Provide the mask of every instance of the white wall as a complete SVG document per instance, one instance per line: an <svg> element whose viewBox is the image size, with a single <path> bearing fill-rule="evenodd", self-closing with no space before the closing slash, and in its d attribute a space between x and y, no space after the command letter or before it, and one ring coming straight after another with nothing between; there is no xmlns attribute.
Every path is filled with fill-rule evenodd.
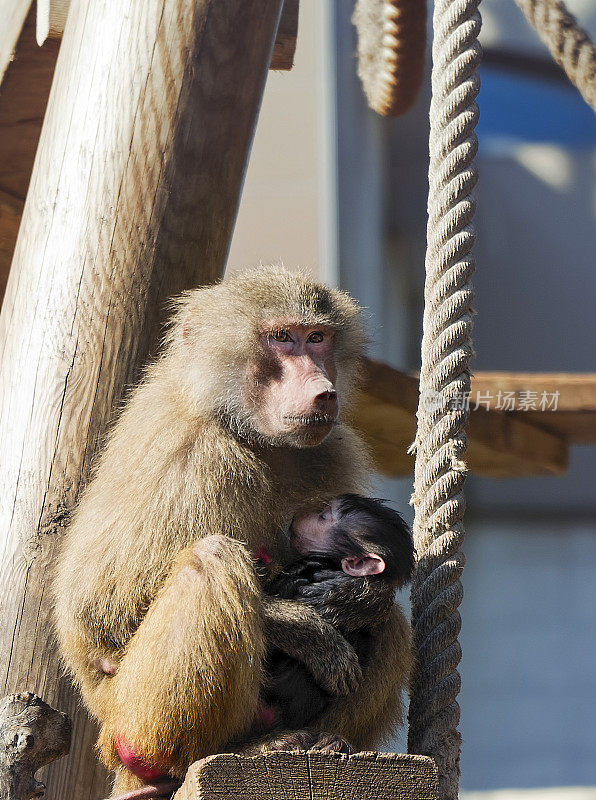
<svg viewBox="0 0 596 800"><path fill-rule="evenodd" d="M335 224L333 219L335 198L333 149L335 137L329 129L333 124L333 99L330 94L331 46L329 35L329 8L318 0L300 0L298 40L294 68L288 72L269 72L227 266L232 271L262 263L283 263L289 268L304 267L330 282L335 282L334 246Z"/></svg>

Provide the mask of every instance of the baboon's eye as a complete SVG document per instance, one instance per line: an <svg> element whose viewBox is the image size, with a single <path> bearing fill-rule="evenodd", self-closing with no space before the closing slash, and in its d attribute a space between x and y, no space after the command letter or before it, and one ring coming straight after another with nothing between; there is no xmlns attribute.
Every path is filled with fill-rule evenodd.
<svg viewBox="0 0 596 800"><path fill-rule="evenodd" d="M288 342L292 340L287 330L278 330L280 331L275 331L270 334L270 338L278 342Z"/></svg>
<svg viewBox="0 0 596 800"><path fill-rule="evenodd" d="M324 335L321 331L318 331L311 333L308 338L307 341L313 343L320 343L324 340Z"/></svg>

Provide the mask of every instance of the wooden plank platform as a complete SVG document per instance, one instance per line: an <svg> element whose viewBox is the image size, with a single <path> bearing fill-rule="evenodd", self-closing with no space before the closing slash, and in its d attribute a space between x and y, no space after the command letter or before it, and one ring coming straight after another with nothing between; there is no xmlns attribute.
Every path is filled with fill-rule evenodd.
<svg viewBox="0 0 596 800"><path fill-rule="evenodd" d="M340 754L311 752L278 752L260 756L246 757L229 754L211 756L192 765L188 771L184 784L174 796L174 800L281 800L385 800L438 800L437 768L432 760L422 756L364 752L348 756Z"/></svg>

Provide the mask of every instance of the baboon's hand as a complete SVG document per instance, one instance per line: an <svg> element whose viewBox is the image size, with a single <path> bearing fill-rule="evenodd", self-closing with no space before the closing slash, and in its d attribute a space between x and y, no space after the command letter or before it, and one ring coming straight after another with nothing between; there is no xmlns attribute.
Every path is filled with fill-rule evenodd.
<svg viewBox="0 0 596 800"><path fill-rule="evenodd" d="M284 567L280 574L279 573L266 589L269 595L284 599L295 599L298 589L307 585L310 579L304 572L302 561L298 561L293 564Z"/></svg>
<svg viewBox="0 0 596 800"><path fill-rule="evenodd" d="M348 754L353 752L351 745L344 739L338 735L308 730L300 730L296 731L282 731L270 734L235 751L245 755L265 754L269 752L280 751L304 751L315 750L323 752L338 752Z"/></svg>
<svg viewBox="0 0 596 800"><path fill-rule="evenodd" d="M315 574L312 582L306 585L298 586L296 592L296 599L317 612L321 617L332 625L347 632L359 630L366 627L374 627L383 623L388 617L394 604L394 587L389 583L366 577L356 578L334 571L322 570Z"/></svg>
<svg viewBox="0 0 596 800"><path fill-rule="evenodd" d="M327 652L322 652L306 654L300 659L304 665L311 673L316 683L323 689L330 694L337 697L347 695L357 689L362 679L362 672L357 655L354 649L341 634L332 629L334 636L327 641L328 648Z"/></svg>
<svg viewBox="0 0 596 800"><path fill-rule="evenodd" d="M326 691L335 696L348 694L357 688L362 678L362 672L355 650L334 627L322 619L316 611L303 604L291 601L264 597L264 612L265 632L269 645L280 650L304 665L312 675L317 684Z"/></svg>

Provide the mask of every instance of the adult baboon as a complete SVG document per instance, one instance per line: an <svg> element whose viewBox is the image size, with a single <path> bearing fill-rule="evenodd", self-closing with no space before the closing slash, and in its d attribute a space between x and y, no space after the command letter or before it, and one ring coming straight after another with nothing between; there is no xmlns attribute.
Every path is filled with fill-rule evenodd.
<svg viewBox="0 0 596 800"><path fill-rule="evenodd" d="M255 573L253 555L264 549L277 557L282 531L298 507L323 505L338 494L362 491L369 467L358 437L338 416L349 405L364 350L359 308L348 295L278 268L262 268L186 294L179 302L161 357L150 365L113 429L63 541L54 583L56 625L62 653L89 709L101 724L99 747L105 763L119 773L115 791L129 790L163 773L182 777L191 761L217 751L250 728L257 710L265 648L264 629L271 643L304 663L318 683L337 697L314 728L347 737L355 747L371 747L385 736L401 713L399 692L404 683L403 643L408 638L402 615L394 615L381 627L363 680L354 649L311 608L286 600L264 599Z"/></svg>

